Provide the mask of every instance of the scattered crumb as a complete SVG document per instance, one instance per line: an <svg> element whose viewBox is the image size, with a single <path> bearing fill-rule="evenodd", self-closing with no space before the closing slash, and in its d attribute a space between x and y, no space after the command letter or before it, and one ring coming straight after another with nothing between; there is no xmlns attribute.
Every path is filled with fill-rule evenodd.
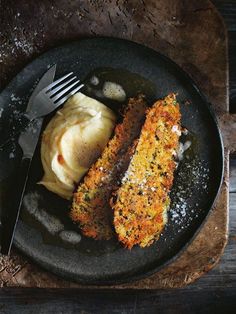
<svg viewBox="0 0 236 314"><path fill-rule="evenodd" d="M184 101L185 106L186 105L190 105L191 104L190 99L189 101L188 99Z"/></svg>
<svg viewBox="0 0 236 314"><path fill-rule="evenodd" d="M189 132L187 128L182 128L182 134L186 136L186 134L187 136Z"/></svg>
<svg viewBox="0 0 236 314"><path fill-rule="evenodd" d="M180 142L179 147L176 153L174 150L173 155L176 155L179 162L180 161L184 159L184 155L185 151L187 151L190 147L192 143L190 142L192 141L187 140L189 141L183 142L185 143Z"/></svg>
<svg viewBox="0 0 236 314"><path fill-rule="evenodd" d="M15 34L13 33L17 31L17 27L15 26L11 35L11 39L10 37L8 41L3 42L0 47L0 63L4 62L7 58L12 57L16 57L19 52L26 55L31 55L34 49L33 46L33 42L29 42L27 37L21 34L19 38L19 34ZM21 15L18 15L19 13L17 14L18 18Z"/></svg>
<svg viewBox="0 0 236 314"><path fill-rule="evenodd" d="M15 155L12 151L9 155L9 158L12 159L16 156Z"/></svg>

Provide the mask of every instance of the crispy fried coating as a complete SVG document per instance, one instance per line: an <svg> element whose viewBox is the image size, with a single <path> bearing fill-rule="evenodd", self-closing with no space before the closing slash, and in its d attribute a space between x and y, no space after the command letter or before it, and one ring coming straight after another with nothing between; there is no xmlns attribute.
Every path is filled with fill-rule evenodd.
<svg viewBox="0 0 236 314"><path fill-rule="evenodd" d="M130 99L124 114L123 122L117 125L115 129L113 138L109 142L107 146L104 150L101 156L91 168L85 177L83 182L78 187L77 191L74 195L70 216L75 223L78 223L84 235L97 239L110 239L114 233L112 225L113 218L111 208L109 202L113 191L116 190L124 173L127 169L135 146L134 140L139 136L145 116L146 104L144 97L140 96Z"/></svg>
<svg viewBox="0 0 236 314"><path fill-rule="evenodd" d="M180 116L179 104L177 103L175 94L171 94L162 100L158 100L147 113L146 119L141 131L140 137L134 154L131 160L128 168L122 180L122 185L115 193L115 200L110 200L113 204L114 214L114 226L120 242L129 249L136 245L143 247L149 246L158 238L166 223L167 219L167 211L170 201L168 194L172 186L176 164L173 156L178 148L179 143L180 129Z"/></svg>

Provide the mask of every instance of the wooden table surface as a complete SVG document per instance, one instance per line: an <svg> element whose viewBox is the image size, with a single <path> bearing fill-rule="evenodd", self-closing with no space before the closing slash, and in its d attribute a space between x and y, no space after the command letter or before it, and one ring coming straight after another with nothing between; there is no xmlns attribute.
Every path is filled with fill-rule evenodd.
<svg viewBox="0 0 236 314"><path fill-rule="evenodd" d="M39 314L44 313L126 313L193 313L236 313L236 156L231 156L230 169L230 210L229 233L229 241L224 253L218 265L211 271L193 284L182 289L155 291L105 291L68 290L22 289L16 288L0 289L0 313L35 313ZM236 0L214 0L213 2L217 7L224 18L229 32L230 105L230 110L236 114Z"/></svg>

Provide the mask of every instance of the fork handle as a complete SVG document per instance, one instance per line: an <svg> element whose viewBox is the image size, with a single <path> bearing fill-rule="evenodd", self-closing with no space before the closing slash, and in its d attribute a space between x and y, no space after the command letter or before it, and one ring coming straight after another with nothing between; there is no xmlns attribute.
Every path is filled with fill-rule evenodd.
<svg viewBox="0 0 236 314"><path fill-rule="evenodd" d="M13 129L13 127L9 133L9 127L5 127L2 131L1 133L0 144L0 148L2 148L13 139L14 139L18 138L21 132L22 132L29 126L30 120L27 116L26 114L22 115L19 121L17 121L18 123L17 127ZM15 126L15 123L14 124Z"/></svg>
<svg viewBox="0 0 236 314"><path fill-rule="evenodd" d="M1 235L2 233L1 242L1 253L5 255L9 255L11 248L14 236L15 231L19 216L23 197L27 181L30 167L31 163L31 158L23 156L18 169L17 173L17 177L15 181L15 190L13 185L12 189L14 192L14 198L9 199L10 205L6 212L4 209L5 214L2 218L2 226Z"/></svg>

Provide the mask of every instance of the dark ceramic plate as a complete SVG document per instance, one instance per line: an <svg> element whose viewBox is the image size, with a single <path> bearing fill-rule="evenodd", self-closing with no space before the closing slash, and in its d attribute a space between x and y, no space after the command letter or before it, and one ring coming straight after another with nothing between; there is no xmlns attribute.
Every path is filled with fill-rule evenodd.
<svg viewBox="0 0 236 314"><path fill-rule="evenodd" d="M115 239L108 241L97 241L81 237L76 229L67 217L69 203L63 200L36 184L42 177L42 169L38 147L34 157L23 205L21 218L18 224L14 243L16 247L41 266L65 278L83 283L96 284L110 284L133 281L153 273L172 260L189 244L200 227L211 209L221 183L223 167L223 150L219 130L208 103L187 75L171 61L151 49L128 41L108 38L94 38L68 44L51 50L39 57L20 72L0 95L1 120L1 126L9 127L9 123L16 123L18 111L24 111L28 97L35 83L50 65L57 63L57 77L73 70L82 79L89 79L94 70L101 80L106 79L120 83L125 89L128 96L133 96L138 92L144 92L148 97L150 103L156 99L164 96L171 92L177 93L182 115L182 124L189 130L189 134L180 139L184 142L190 140L192 144L185 154L185 158L180 164L176 173L174 185L171 194L172 203L168 215L168 223L159 240L148 248L142 249L136 246L130 251L121 247ZM13 141L5 150L0 152L0 166L2 201L7 204L4 200L14 177L21 151ZM66 240L62 240L59 235L63 229L73 231L77 244L72 244ZM106 104L115 110L119 109L120 104L102 99ZM100 96L96 90L89 88L89 82L84 93Z"/></svg>

